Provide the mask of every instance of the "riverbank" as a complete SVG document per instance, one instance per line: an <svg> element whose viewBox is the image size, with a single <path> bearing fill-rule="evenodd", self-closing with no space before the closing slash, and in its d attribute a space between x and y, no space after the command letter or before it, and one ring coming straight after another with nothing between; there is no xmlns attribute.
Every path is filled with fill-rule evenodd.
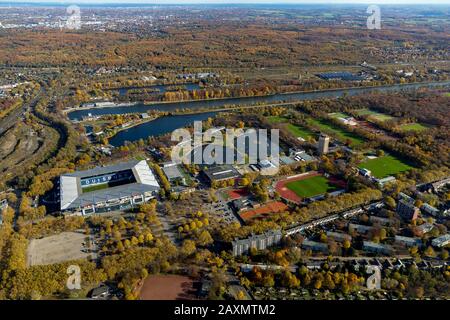
<svg viewBox="0 0 450 320"><path fill-rule="evenodd" d="M117 114L136 113L142 113L151 110L165 111L168 112L186 109L201 109L208 110L208 108L218 107L222 107L233 104L242 106L244 104L248 105L262 103L285 103L294 101L311 100L315 100L325 98L336 98L347 95L351 96L356 95L381 91L396 91L416 89L428 87L450 86L450 80L439 82L425 82L367 87L354 87L342 89L330 89L311 91L305 91L275 94L262 96L245 97L235 98L220 98L204 100L193 100L178 102L170 102L134 103L127 106L116 107L112 106L88 108L82 108L73 109L67 114L71 120L78 119L86 116L90 113L93 115Z"/></svg>

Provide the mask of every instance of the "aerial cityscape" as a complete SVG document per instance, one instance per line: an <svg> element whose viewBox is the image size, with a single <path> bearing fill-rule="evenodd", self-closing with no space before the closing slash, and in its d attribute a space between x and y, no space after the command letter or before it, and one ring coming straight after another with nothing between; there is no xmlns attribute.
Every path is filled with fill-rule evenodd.
<svg viewBox="0 0 450 320"><path fill-rule="evenodd" d="M52 1L0 1L0 300L104 300L247 301L338 300L450 300L450 2L362 3L330 0L314 3L255 1L141 1L82 1L69 3ZM174 314L202 316L202 311L179 304ZM269 311L261 308L237 309L237 313L263 314Z"/></svg>

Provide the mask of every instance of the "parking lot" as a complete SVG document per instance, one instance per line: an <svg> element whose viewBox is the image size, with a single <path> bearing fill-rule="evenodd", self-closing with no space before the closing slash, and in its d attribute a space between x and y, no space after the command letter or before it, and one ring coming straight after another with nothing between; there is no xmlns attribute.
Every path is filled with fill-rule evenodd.
<svg viewBox="0 0 450 320"><path fill-rule="evenodd" d="M64 232L60 234L40 239L35 239L31 240L27 251L27 262L28 266L54 264L72 260L85 259L91 256L95 256L95 254L90 252L87 242L90 242L89 237L82 232Z"/></svg>

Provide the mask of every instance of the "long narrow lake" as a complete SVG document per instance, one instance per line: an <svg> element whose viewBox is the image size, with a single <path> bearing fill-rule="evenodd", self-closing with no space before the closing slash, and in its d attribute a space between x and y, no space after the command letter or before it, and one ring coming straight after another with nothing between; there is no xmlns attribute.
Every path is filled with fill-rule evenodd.
<svg viewBox="0 0 450 320"><path fill-rule="evenodd" d="M141 139L146 139L149 137L163 135L167 133L170 133L176 129L185 127L191 125L195 121L202 121L215 116L218 112L205 112L207 113L202 113L182 115L164 116L156 119L119 132L110 139L109 143L114 146L117 147L125 144L125 140L132 142Z"/></svg>
<svg viewBox="0 0 450 320"><path fill-rule="evenodd" d="M232 105L251 105L259 103L292 102L290 101L311 100L325 98L337 98L346 95L350 96L359 95L375 92L386 92L393 91L412 90L425 87L429 87L450 86L450 81L442 82L409 84L372 87L368 88L357 88L343 89L309 92L302 92L278 94L267 96L232 98L228 99L206 100L171 103L141 104L137 104L128 106L124 106L86 109L73 111L68 114L69 119L74 120L78 120L90 114L94 116L99 115L112 114L143 113L149 110L170 111L174 111L178 109L188 109L211 108Z"/></svg>

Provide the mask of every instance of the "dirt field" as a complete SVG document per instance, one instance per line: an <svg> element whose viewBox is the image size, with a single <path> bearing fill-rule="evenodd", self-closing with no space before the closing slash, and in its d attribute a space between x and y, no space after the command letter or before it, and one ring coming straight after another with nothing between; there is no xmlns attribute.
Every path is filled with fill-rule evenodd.
<svg viewBox="0 0 450 320"><path fill-rule="evenodd" d="M243 189L232 189L234 190L229 190L228 193L229 199L233 200L238 199L242 197L247 196L249 194L247 190Z"/></svg>
<svg viewBox="0 0 450 320"><path fill-rule="evenodd" d="M195 300L196 298L195 294L194 281L188 277L177 275L154 275L148 277L144 282L140 294L140 300Z"/></svg>
<svg viewBox="0 0 450 320"><path fill-rule="evenodd" d="M286 211L287 207L288 206L279 201L275 201L260 207L253 210L246 211L241 214L240 215L243 220L248 220L259 216L264 215L281 212Z"/></svg>
<svg viewBox="0 0 450 320"><path fill-rule="evenodd" d="M87 248L82 244L86 242L87 235L82 233L72 232L63 232L63 233L41 239L33 239L30 243L27 252L27 262L28 266L53 264L71 260L84 259L88 258L91 254L91 253L82 252L82 250Z"/></svg>

